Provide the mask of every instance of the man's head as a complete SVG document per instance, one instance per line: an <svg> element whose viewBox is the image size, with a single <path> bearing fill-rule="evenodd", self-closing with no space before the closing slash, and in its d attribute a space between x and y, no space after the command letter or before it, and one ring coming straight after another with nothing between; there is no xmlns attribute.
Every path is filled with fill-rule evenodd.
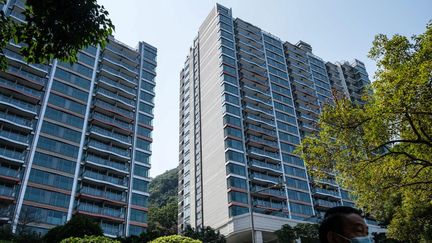
<svg viewBox="0 0 432 243"><path fill-rule="evenodd" d="M320 226L319 231L319 235L321 243L344 243L351 242L351 239L359 237L363 237L368 236L368 227L365 222L362 216L362 211L351 207L342 206L340 207L336 207L329 209L326 213L323 221Z"/></svg>

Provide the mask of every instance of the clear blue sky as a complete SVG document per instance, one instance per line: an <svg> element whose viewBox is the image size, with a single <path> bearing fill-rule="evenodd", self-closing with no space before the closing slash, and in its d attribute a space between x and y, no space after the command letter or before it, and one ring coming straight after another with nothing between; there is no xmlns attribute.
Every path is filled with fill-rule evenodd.
<svg viewBox="0 0 432 243"><path fill-rule="evenodd" d="M328 61L350 60L356 58L365 63L371 78L375 70L375 63L366 57L374 36L379 33L391 35L397 33L409 36L424 32L426 23L432 19L432 0L365 0L361 1L349 0L235 0L222 0L218 3L233 9L233 15L251 23L279 37L283 40L295 43L300 39L312 45L314 54ZM156 83L155 113L153 139L153 150L151 176L155 176L178 165L178 108L179 74L191 43L196 35L199 27L216 2L208 0L125 0L121 1L109 0L99 0L98 3L104 5L109 12L112 20L116 27L115 37L126 44L135 47L139 41L144 41L158 48L158 63Z"/></svg>

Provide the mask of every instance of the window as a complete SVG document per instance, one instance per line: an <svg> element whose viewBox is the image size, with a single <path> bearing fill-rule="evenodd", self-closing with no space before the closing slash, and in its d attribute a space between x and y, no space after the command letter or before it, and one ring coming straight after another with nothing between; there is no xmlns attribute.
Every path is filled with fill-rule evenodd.
<svg viewBox="0 0 432 243"><path fill-rule="evenodd" d="M32 169L30 174L29 181L45 185L52 186L58 188L67 190L71 190L72 188L73 178L63 176L50 173L42 171L36 169Z"/></svg>
<svg viewBox="0 0 432 243"><path fill-rule="evenodd" d="M132 192L131 204L134 205L143 207L147 207L148 205L148 197L144 195L133 193Z"/></svg>
<svg viewBox="0 0 432 243"><path fill-rule="evenodd" d="M230 206L229 209L229 216L232 217L244 214L249 212L249 209L245 207L238 206L234 205L236 206Z"/></svg>
<svg viewBox="0 0 432 243"><path fill-rule="evenodd" d="M140 102L139 106L139 110L146 113L151 114L153 114L153 108L155 108L151 105L141 102Z"/></svg>
<svg viewBox="0 0 432 243"><path fill-rule="evenodd" d="M237 152L230 150L229 149L226 153L226 161L234 161L243 163L245 162L244 159L244 154L242 153Z"/></svg>
<svg viewBox="0 0 432 243"><path fill-rule="evenodd" d="M309 203L311 202L310 199L310 195L307 193L297 191L288 189L288 197L290 200L294 200L301 201Z"/></svg>
<svg viewBox="0 0 432 243"><path fill-rule="evenodd" d="M60 68L57 68L55 72L55 73L54 77L59 79L62 80L69 82L69 83L77 85L83 88L88 89L90 88L90 80L71 73L67 71Z"/></svg>
<svg viewBox="0 0 432 243"><path fill-rule="evenodd" d="M287 186L295 188L298 188L304 190L309 190L307 182L303 180L291 178L290 177L286 177L286 182Z"/></svg>
<svg viewBox="0 0 432 243"><path fill-rule="evenodd" d="M147 82L143 80L141 83L141 89L143 89L147 91L154 92L155 85L151 83Z"/></svg>
<svg viewBox="0 0 432 243"><path fill-rule="evenodd" d="M295 134L298 134L298 131L296 126L291 125L278 121L277 124L279 129Z"/></svg>
<svg viewBox="0 0 432 243"><path fill-rule="evenodd" d="M229 104L225 104L224 107L225 112L230 113L234 115L240 116L240 109L237 107Z"/></svg>
<svg viewBox="0 0 432 243"><path fill-rule="evenodd" d="M151 142L149 142L149 141L138 138L136 140L136 147L147 151L151 151Z"/></svg>
<svg viewBox="0 0 432 243"><path fill-rule="evenodd" d="M282 154L282 159L284 162L296 165L301 166L303 167L304 165L303 160L298 157L291 155L283 153Z"/></svg>
<svg viewBox="0 0 432 243"><path fill-rule="evenodd" d="M298 144L300 143L299 138L300 137L296 136L283 132L279 131L279 137L281 140L289 142L294 144Z"/></svg>
<svg viewBox="0 0 432 243"><path fill-rule="evenodd" d="M25 199L26 200L54 206L66 208L69 206L70 196L65 194L45 190L32 187L28 187L26 190Z"/></svg>
<svg viewBox="0 0 432 243"><path fill-rule="evenodd" d="M224 131L225 131L225 136L229 136L228 135L240 138L242 138L242 134L241 130L236 128L230 127L226 127Z"/></svg>
<svg viewBox="0 0 432 243"><path fill-rule="evenodd" d="M134 167L134 175L140 176L143 177L148 177L148 168L146 167L135 164Z"/></svg>
<svg viewBox="0 0 432 243"><path fill-rule="evenodd" d="M152 133L152 130L141 126L138 126L137 130L137 134L140 135L145 136L150 138Z"/></svg>
<svg viewBox="0 0 432 243"><path fill-rule="evenodd" d="M154 82L155 77L156 75L152 73L145 70L143 70L142 74L142 78L149 81Z"/></svg>
<svg viewBox="0 0 432 243"><path fill-rule="evenodd" d="M246 191L247 187L246 180L244 179L239 178L231 176L228 179L228 188L234 187L236 188L245 189Z"/></svg>
<svg viewBox="0 0 432 243"><path fill-rule="evenodd" d="M227 166L227 174L235 174L243 176L246 176L246 171L244 166L239 165L231 163L230 162Z"/></svg>
<svg viewBox="0 0 432 243"><path fill-rule="evenodd" d="M138 122L141 123L152 126L152 124L153 118L150 116L143 114L139 113Z"/></svg>
<svg viewBox="0 0 432 243"><path fill-rule="evenodd" d="M77 157L79 148L78 147L51 139L41 136L39 139L37 147L49 151L75 158Z"/></svg>
<svg viewBox="0 0 432 243"><path fill-rule="evenodd" d="M146 153L136 150L135 151L135 161L143 163L150 164L150 155Z"/></svg>
<svg viewBox="0 0 432 243"><path fill-rule="evenodd" d="M234 117L230 115L225 115L224 118L224 124L229 124L239 127L241 126L241 122L239 118Z"/></svg>
<svg viewBox="0 0 432 243"><path fill-rule="evenodd" d="M228 201L231 202L237 202L247 204L248 202L247 194L242 192L230 191L228 194Z"/></svg>
<svg viewBox="0 0 432 243"><path fill-rule="evenodd" d="M63 112L50 107L47 107L45 115L47 118L55 120L65 124L73 126L81 129L83 125L83 119L79 117L66 113Z"/></svg>
<svg viewBox="0 0 432 243"><path fill-rule="evenodd" d="M58 66L64 67L67 69L74 71L80 74L89 78L93 77L92 76L93 69L85 66L81 64L77 63L72 64L61 62L59 62Z"/></svg>
<svg viewBox="0 0 432 243"><path fill-rule="evenodd" d="M306 173L304 169L302 169L286 165L284 165L285 171L285 173L291 175L299 177L306 178Z"/></svg>
<svg viewBox="0 0 432 243"><path fill-rule="evenodd" d="M238 87L224 83L224 91L235 95L238 95Z"/></svg>
<svg viewBox="0 0 432 243"><path fill-rule="evenodd" d="M145 228L143 227L138 226L134 225L129 225L129 233L130 235L134 235L139 236L141 233L146 232Z"/></svg>
<svg viewBox="0 0 432 243"><path fill-rule="evenodd" d="M225 148L231 148L243 151L243 143L240 141L228 138L225 141ZM242 156L244 155L239 155Z"/></svg>
<svg viewBox="0 0 432 243"><path fill-rule="evenodd" d="M45 223L53 225L61 225L65 223L66 219L67 213L58 211L39 208L31 206L23 205L21 213L22 212L28 212L28 213L33 215L37 215L38 221L40 223Z"/></svg>
<svg viewBox="0 0 432 243"><path fill-rule="evenodd" d="M135 178L133 178L133 189L139 191L144 192L148 192L148 182L146 181Z"/></svg>
<svg viewBox="0 0 432 243"><path fill-rule="evenodd" d="M146 101L146 102L154 104L154 95L152 94L150 94L141 90L140 95L140 100Z"/></svg>
<svg viewBox="0 0 432 243"><path fill-rule="evenodd" d="M84 114L86 106L65 98L52 93L51 93L49 97L49 103L59 107L64 108L73 112L80 114Z"/></svg>
<svg viewBox="0 0 432 243"><path fill-rule="evenodd" d="M71 141L77 143L81 140L81 132L78 132L49 122L45 121L44 120L41 130L41 132L65 139L69 141Z"/></svg>
<svg viewBox="0 0 432 243"><path fill-rule="evenodd" d="M45 154L40 152L35 152L33 163L47 168L51 168L54 169L73 174L75 170L76 162L52 156L52 155Z"/></svg>
<svg viewBox="0 0 432 243"><path fill-rule="evenodd" d="M131 209L130 216L130 220L133 221L144 223L148 222L147 221L147 214L146 212L134 209Z"/></svg>
<svg viewBox="0 0 432 243"><path fill-rule="evenodd" d="M236 105L239 105L239 101L238 97L227 93L224 94L225 98L225 101Z"/></svg>
<svg viewBox="0 0 432 243"><path fill-rule="evenodd" d="M284 152L293 153L295 149L295 146L281 142L280 144L281 148L282 151Z"/></svg>
<svg viewBox="0 0 432 243"><path fill-rule="evenodd" d="M52 85L52 89L61 93L67 95L85 102L87 102L88 94L88 93L65 84L59 81L54 81Z"/></svg>
<svg viewBox="0 0 432 243"><path fill-rule="evenodd" d="M308 205L306 205L290 202L290 206L291 212L300 214L311 215L313 214L312 209L312 207Z"/></svg>

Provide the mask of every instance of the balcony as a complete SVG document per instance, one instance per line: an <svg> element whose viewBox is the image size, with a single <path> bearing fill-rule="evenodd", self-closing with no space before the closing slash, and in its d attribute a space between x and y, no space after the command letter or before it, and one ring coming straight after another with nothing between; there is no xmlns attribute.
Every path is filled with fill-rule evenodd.
<svg viewBox="0 0 432 243"><path fill-rule="evenodd" d="M0 93L0 103L3 103L10 106L17 108L21 110L35 114L36 114L37 110L37 106L33 104L28 103L10 96L6 96L6 95Z"/></svg>
<svg viewBox="0 0 432 243"><path fill-rule="evenodd" d="M258 160L254 159L249 159L249 164L250 166L254 166L259 168L267 170L271 170L278 173L282 173L282 169L280 164L276 164L268 163Z"/></svg>
<svg viewBox="0 0 432 243"><path fill-rule="evenodd" d="M0 196L14 198L15 196L15 192L14 187L8 187L4 185L0 184Z"/></svg>
<svg viewBox="0 0 432 243"><path fill-rule="evenodd" d="M138 62L138 54L133 55L125 52L126 51L122 48L115 47L114 45L108 44L107 46L106 44L105 50L108 50L113 53L119 55L128 59L133 63Z"/></svg>
<svg viewBox="0 0 432 243"><path fill-rule="evenodd" d="M246 93L245 92L244 97L256 102L261 102L270 106L271 106L271 101L270 99L266 99L259 96L255 94L255 95L250 94Z"/></svg>
<svg viewBox="0 0 432 243"><path fill-rule="evenodd" d="M129 172L129 168L126 164L110 160L90 154L88 155L87 155L85 160L89 162L91 162L105 166L113 168L116 170L118 170L124 173L128 173Z"/></svg>
<svg viewBox="0 0 432 243"><path fill-rule="evenodd" d="M132 84L136 85L137 79L136 81L136 76L134 77L127 75L121 72L120 71L110 67L106 65L103 65L101 69L101 70L106 72L114 76L131 84Z"/></svg>
<svg viewBox="0 0 432 243"><path fill-rule="evenodd" d="M13 131L4 130L0 130L0 137L4 139L18 143L22 145L26 146L28 145L30 136L12 132Z"/></svg>
<svg viewBox="0 0 432 243"><path fill-rule="evenodd" d="M93 214L97 214L102 216L106 216L116 218L118 218L119 221L124 221L124 214L123 210L116 210L111 208L105 207L100 207L93 204L81 203L78 206L78 210L91 213Z"/></svg>
<svg viewBox="0 0 432 243"><path fill-rule="evenodd" d="M272 152L268 151L253 147L249 147L248 152L252 153L253 154L257 154L255 155L267 157L277 160L281 160L280 159L279 153L275 152Z"/></svg>
<svg viewBox="0 0 432 243"><path fill-rule="evenodd" d="M335 207L337 206L341 206L341 202L339 201L330 201L319 199L315 199L314 202L314 206L318 207L329 208Z"/></svg>
<svg viewBox="0 0 432 243"><path fill-rule="evenodd" d="M136 66L133 66L128 64L120 59L116 59L109 55L104 55L103 58L103 60L107 60L107 61L120 67L128 71L133 75L137 75L138 69Z"/></svg>
<svg viewBox="0 0 432 243"><path fill-rule="evenodd" d="M253 200L253 205L257 207L261 207L270 209L275 210L287 210L287 206L286 203L277 202L261 200L257 199Z"/></svg>
<svg viewBox="0 0 432 243"><path fill-rule="evenodd" d="M248 129L250 129L258 132L264 134L275 137L277 135L276 132L276 131L271 130L263 128L262 127L251 124L246 124L245 128Z"/></svg>
<svg viewBox="0 0 432 243"><path fill-rule="evenodd" d="M113 87L122 91L130 95L135 96L136 91L135 90L134 88L130 87L115 81L106 77L100 75L99 80L100 81L107 84L111 87Z"/></svg>
<svg viewBox="0 0 432 243"><path fill-rule="evenodd" d="M113 131L110 131L97 126L93 126L90 128L90 132L96 134L106 137L111 138L125 144L130 145L131 145L131 137L126 135L120 134Z"/></svg>
<svg viewBox="0 0 432 243"><path fill-rule="evenodd" d="M110 125L116 126L124 129L128 131L132 131L133 127L133 124L128 123L118 119L98 113L94 113L93 116L94 119L97 119L101 121L106 122Z"/></svg>
<svg viewBox="0 0 432 243"><path fill-rule="evenodd" d="M24 78L26 80L32 81L37 83L40 85L44 85L46 80L47 80L46 78L38 76L39 75L32 74L26 71L15 67L9 64L7 72L15 75L16 76Z"/></svg>
<svg viewBox="0 0 432 243"><path fill-rule="evenodd" d="M275 125L275 121L272 119L263 118L263 117L249 113L247 113L244 117L247 119L249 119L263 123L270 126L274 126Z"/></svg>
<svg viewBox="0 0 432 243"><path fill-rule="evenodd" d="M286 195L284 190L268 189L266 189L266 187L259 186L257 185L258 186L253 186L251 189L251 193L254 193L254 191L259 191L260 194L266 194L274 196L281 198L286 198Z"/></svg>
<svg viewBox="0 0 432 243"><path fill-rule="evenodd" d="M13 169L6 167L0 166L0 176L3 176L13 178L17 180L19 179L20 175L20 171L18 170Z"/></svg>
<svg viewBox="0 0 432 243"><path fill-rule="evenodd" d="M28 129L32 129L32 121L13 114L6 113L2 112L0 112L0 121L5 122L9 122L15 124L13 125L18 125L26 127Z"/></svg>
<svg viewBox="0 0 432 243"><path fill-rule="evenodd" d="M104 183L113 186L118 187L122 189L127 189L128 184L128 180L115 177L114 177L99 173L93 171L87 170L82 173L82 177L95 180L101 183Z"/></svg>
<svg viewBox="0 0 432 243"><path fill-rule="evenodd" d="M22 85L5 79L0 77L0 85L4 87L2 88L12 89L18 91L22 93L33 97L39 99L41 99L42 95L42 92L28 87Z"/></svg>
<svg viewBox="0 0 432 243"><path fill-rule="evenodd" d="M94 103L94 105L98 106L106 110L122 115L129 119L133 119L134 112L126 110L117 106L101 100L96 100Z"/></svg>
<svg viewBox="0 0 432 243"><path fill-rule="evenodd" d="M114 100L119 101L126 105L131 109L134 109L135 103L135 101L134 100L120 95L105 89L101 88L99 88L96 92L96 94L102 94L106 97Z"/></svg>
<svg viewBox="0 0 432 243"><path fill-rule="evenodd" d="M265 114L270 116L273 117L273 111L272 109L268 109L260 107L256 105L253 105L249 103L247 103L244 105L244 109L249 109L251 110L260 112L265 113Z"/></svg>
<svg viewBox="0 0 432 243"><path fill-rule="evenodd" d="M282 178L259 173L251 173L250 176L251 179L254 180L259 180L263 181L270 182L277 184L281 182L282 180Z"/></svg>
<svg viewBox="0 0 432 243"><path fill-rule="evenodd" d="M278 143L275 141L267 140L257 136L250 135L249 137L248 135L247 141L249 141L257 143L266 145L270 147L273 147L276 151L278 147Z"/></svg>
<svg viewBox="0 0 432 243"><path fill-rule="evenodd" d="M334 197L338 197L339 199L340 195L339 197L339 192L337 191L329 190L317 187L316 187L312 189L312 192L315 193L319 194L326 195Z"/></svg>
<svg viewBox="0 0 432 243"><path fill-rule="evenodd" d="M112 200L117 202L126 203L126 198L125 193L115 193L108 191L100 190L93 188L84 186L80 189L80 193L107 199Z"/></svg>
<svg viewBox="0 0 432 243"><path fill-rule="evenodd" d="M88 144L89 147L92 147L98 150L101 150L110 154L112 154L125 158L129 159L130 157L130 152L128 149L124 149L97 141L95 140L90 140Z"/></svg>
<svg viewBox="0 0 432 243"><path fill-rule="evenodd" d="M22 151L17 151L7 147L0 145L0 157L4 158L8 160L12 160L19 163L24 163L25 155L26 155L25 151L21 152Z"/></svg>
<svg viewBox="0 0 432 243"><path fill-rule="evenodd" d="M3 52L6 57L21 63L27 65L28 65L42 72L48 72L49 66L41 64L33 64L35 63L28 64L25 60L24 62L23 56L8 49L5 49L4 47Z"/></svg>

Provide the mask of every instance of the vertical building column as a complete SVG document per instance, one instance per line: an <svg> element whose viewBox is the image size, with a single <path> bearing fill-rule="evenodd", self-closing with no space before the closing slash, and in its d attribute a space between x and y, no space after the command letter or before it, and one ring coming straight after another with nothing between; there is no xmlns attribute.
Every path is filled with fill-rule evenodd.
<svg viewBox="0 0 432 243"><path fill-rule="evenodd" d="M54 59L51 69L50 75L48 81L46 85L45 94L41 105L41 109L39 115L36 129L34 134L34 138L30 148L26 163L25 164L25 169L19 194L17 198L17 202L13 218L12 227L12 232L15 233L19 219L20 214L24 197L30 174L35 152L43 122L48 101L52 86L53 80L57 65L57 59Z"/></svg>
<svg viewBox="0 0 432 243"><path fill-rule="evenodd" d="M84 151L83 151L88 124L90 113L91 104L93 97L93 93L95 81L97 73L97 70L100 52L100 47L98 44L96 53L95 58L90 86L85 114L80 142L80 145L77 158L76 163L74 178L68 210L67 221L69 221L72 217L75 198L77 187L78 180L80 169L80 165Z"/></svg>
<svg viewBox="0 0 432 243"><path fill-rule="evenodd" d="M255 231L255 243L263 243L263 240L262 231Z"/></svg>
<svg viewBox="0 0 432 243"><path fill-rule="evenodd" d="M131 208L132 193L133 185L134 166L135 158L135 150L137 137L138 121L139 113L140 95L142 74L143 70L144 48L144 43L139 43L140 57L138 84L136 99L134 126L134 131L132 143L132 154L130 166L129 182L128 191L127 208L125 224L125 235L129 237L129 228Z"/></svg>

